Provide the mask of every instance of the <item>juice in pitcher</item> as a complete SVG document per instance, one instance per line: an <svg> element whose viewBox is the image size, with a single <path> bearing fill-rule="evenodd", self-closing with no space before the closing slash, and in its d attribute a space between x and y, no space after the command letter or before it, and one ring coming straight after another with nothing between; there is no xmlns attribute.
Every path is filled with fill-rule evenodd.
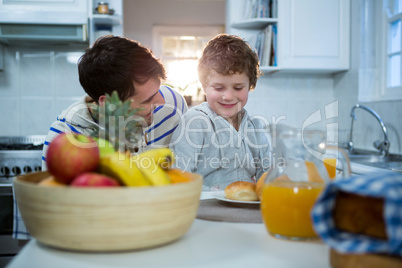
<svg viewBox="0 0 402 268"><path fill-rule="evenodd" d="M323 162L328 173L330 179L334 179L336 176L336 167L337 159L335 158L325 158L324 157Z"/></svg>
<svg viewBox="0 0 402 268"><path fill-rule="evenodd" d="M267 229L270 234L276 237L297 240L303 240L316 239L317 236L313 229L310 216L310 212L318 196L324 187L324 183L314 182L303 182L281 181L266 183L263 188L261 207L262 218Z"/></svg>

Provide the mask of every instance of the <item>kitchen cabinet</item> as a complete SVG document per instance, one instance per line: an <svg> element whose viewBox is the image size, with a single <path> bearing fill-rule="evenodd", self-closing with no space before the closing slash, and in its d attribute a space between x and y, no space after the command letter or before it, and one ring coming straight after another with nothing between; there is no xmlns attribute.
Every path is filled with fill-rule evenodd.
<svg viewBox="0 0 402 268"><path fill-rule="evenodd" d="M0 2L0 10L17 11L27 11L25 10L34 11L41 11L64 12L86 12L87 8L87 1L77 0L62 1L58 0L45 0L47 1L39 0L31 0L27 1L15 0L4 0Z"/></svg>
<svg viewBox="0 0 402 268"><path fill-rule="evenodd" d="M274 52L276 55L276 66L271 66L261 65L261 70L266 73L277 71L321 73L332 73L348 70L350 65L349 61L350 33L350 0L333 0L329 1L313 0L277 0L277 5L271 5L272 8L276 6L277 11L273 12L278 16L270 18L252 18L246 19L244 14L247 8L244 4L254 1L228 0L227 5L226 24L227 26L226 31L231 34L236 34L248 41L252 46L255 43L256 35L269 25L274 25L277 29L276 48Z"/></svg>
<svg viewBox="0 0 402 268"><path fill-rule="evenodd" d="M97 12L98 0L89 0L88 12L89 20L89 42L91 46L97 38L101 36L110 34L119 36L123 36L123 0L112 0L104 1L108 3L109 14L100 14Z"/></svg>
<svg viewBox="0 0 402 268"><path fill-rule="evenodd" d="M108 5L108 12L105 14L101 14L96 10L99 0L71 0L67 1L53 0L37 0L23 1L23 5L21 0L4 0L0 2L0 36L3 41L14 40L31 40L59 41L63 42L76 41L83 43L92 45L95 40L100 36L110 34L119 36L123 35L123 0L111 0L105 1Z"/></svg>
<svg viewBox="0 0 402 268"><path fill-rule="evenodd" d="M41 0L22 1L20 0L4 0L0 2L0 24L11 25L30 25L28 26L36 25L40 26L45 25L83 25L87 23L87 10L88 6L87 1L77 0L64 1L50 0L45 1ZM2 29L1 34L17 35L21 33L21 29L13 29L9 31ZM35 35L36 29L31 29L31 35ZM47 32L48 36L51 33Z"/></svg>

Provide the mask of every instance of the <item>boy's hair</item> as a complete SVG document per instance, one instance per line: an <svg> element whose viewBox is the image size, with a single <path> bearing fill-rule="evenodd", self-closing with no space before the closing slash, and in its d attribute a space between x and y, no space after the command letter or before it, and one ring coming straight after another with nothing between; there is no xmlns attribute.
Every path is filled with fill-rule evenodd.
<svg viewBox="0 0 402 268"><path fill-rule="evenodd" d="M121 100L125 100L130 97L135 93L133 82L140 84L147 82L150 78L154 78L162 80L166 79L166 71L160 60L155 57L151 50L141 45L137 42L121 37L108 35L108 36L99 37L91 48L86 49L85 54L81 56L78 64L79 80L86 93L97 102L101 95L110 94L116 90Z"/></svg>
<svg viewBox="0 0 402 268"><path fill-rule="evenodd" d="M201 84L205 87L208 81L207 80L210 70L214 70L221 75L232 75L237 73L239 74L244 72L249 77L250 87L250 91L255 88L258 78L261 73L259 69L259 59L257 55L248 43L239 37L234 35L220 34L209 41L204 49L198 65L198 73Z"/></svg>

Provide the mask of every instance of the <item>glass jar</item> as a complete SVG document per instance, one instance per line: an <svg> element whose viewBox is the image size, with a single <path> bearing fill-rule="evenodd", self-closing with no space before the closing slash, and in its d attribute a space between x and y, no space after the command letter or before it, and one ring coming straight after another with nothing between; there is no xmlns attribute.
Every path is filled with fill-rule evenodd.
<svg viewBox="0 0 402 268"><path fill-rule="evenodd" d="M96 9L99 14L108 14L109 12L109 7L107 2L99 2L97 7Z"/></svg>
<svg viewBox="0 0 402 268"><path fill-rule="evenodd" d="M329 151L338 151L337 147L327 145L325 132L317 130L301 130L284 127L277 128L273 136L272 145L273 149L274 165L266 176L262 192L261 211L263 220L268 232L275 237L284 239L297 240L309 240L318 238L313 228L310 216L310 212L317 198L326 185L330 180L327 169L324 164L324 160L327 156ZM343 176L350 176L350 166L347 158L337 158L341 163L344 170Z"/></svg>

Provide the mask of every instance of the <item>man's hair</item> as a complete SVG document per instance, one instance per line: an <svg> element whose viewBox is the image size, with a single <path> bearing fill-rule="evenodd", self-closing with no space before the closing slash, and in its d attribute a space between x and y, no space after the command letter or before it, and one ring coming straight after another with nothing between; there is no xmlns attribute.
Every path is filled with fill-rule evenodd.
<svg viewBox="0 0 402 268"><path fill-rule="evenodd" d="M210 71L213 70L222 75L230 75L244 73L249 77L250 87L251 91L255 88L258 78L261 73L259 69L259 59L257 55L248 43L239 37L234 35L220 34L209 41L204 49L198 65L198 73L200 81L204 87L208 83L207 79Z"/></svg>
<svg viewBox="0 0 402 268"><path fill-rule="evenodd" d="M147 82L150 78L154 78L162 80L166 79L166 71L160 60L155 57L151 50L141 45L137 42L121 37L108 35L97 39L93 46L87 49L80 59L78 64L79 80L86 93L97 102L101 95L110 94L116 90L121 100L125 100L130 97L135 93L133 82L140 84Z"/></svg>

